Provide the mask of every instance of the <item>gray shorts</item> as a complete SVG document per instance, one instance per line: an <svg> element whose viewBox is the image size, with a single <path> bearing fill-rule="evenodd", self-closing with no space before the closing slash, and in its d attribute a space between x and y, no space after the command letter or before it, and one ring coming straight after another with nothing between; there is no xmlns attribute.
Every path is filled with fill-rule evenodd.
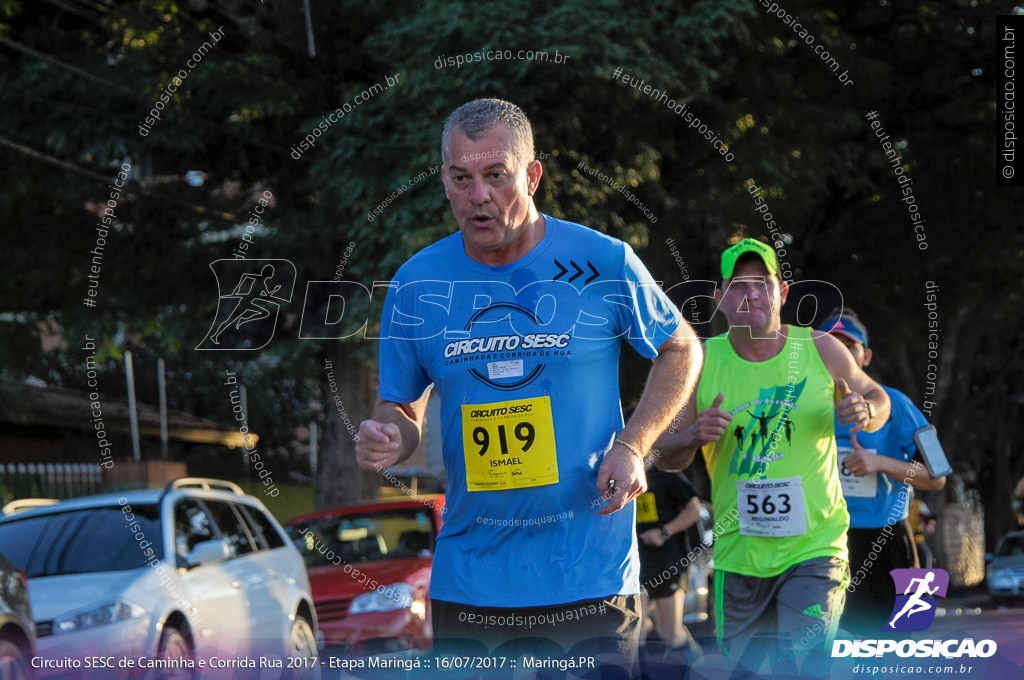
<svg viewBox="0 0 1024 680"><path fill-rule="evenodd" d="M845 601L845 591L850 581L848 564L836 558L818 557L796 564L777 576L764 578L719 571L715 573L715 592L718 642L722 652L737 660L743 658L745 665L758 664L767 655L773 665L803 655L814 648L827 650L835 636Z"/></svg>

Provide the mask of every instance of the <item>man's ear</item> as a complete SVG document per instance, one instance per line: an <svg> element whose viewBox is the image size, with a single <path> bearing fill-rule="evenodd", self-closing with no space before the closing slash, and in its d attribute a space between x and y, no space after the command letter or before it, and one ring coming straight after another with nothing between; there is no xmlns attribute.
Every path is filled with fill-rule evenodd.
<svg viewBox="0 0 1024 680"><path fill-rule="evenodd" d="M538 188L543 171L540 161L534 160L528 164L526 169L527 177L527 188L529 196L533 196Z"/></svg>
<svg viewBox="0 0 1024 680"><path fill-rule="evenodd" d="M872 350L865 348L864 351L864 357L863 361L862 368L866 368L870 363L872 356Z"/></svg>

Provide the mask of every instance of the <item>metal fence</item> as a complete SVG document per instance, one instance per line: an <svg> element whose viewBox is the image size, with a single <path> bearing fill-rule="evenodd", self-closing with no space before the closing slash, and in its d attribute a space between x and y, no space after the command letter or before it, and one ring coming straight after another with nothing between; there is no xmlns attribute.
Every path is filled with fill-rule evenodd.
<svg viewBox="0 0 1024 680"><path fill-rule="evenodd" d="M102 467L97 464L40 463L18 464L0 464L0 506L15 499L38 497L62 499L99 493L102 480Z"/></svg>

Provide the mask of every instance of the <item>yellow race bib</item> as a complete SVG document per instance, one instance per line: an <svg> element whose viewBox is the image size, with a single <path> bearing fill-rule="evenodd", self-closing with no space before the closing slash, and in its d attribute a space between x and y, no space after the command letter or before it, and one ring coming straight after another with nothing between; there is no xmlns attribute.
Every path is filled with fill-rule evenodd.
<svg viewBox="0 0 1024 680"><path fill-rule="evenodd" d="M647 492L636 497L636 521L638 524L643 523L658 522L658 517L655 502L654 494L651 492Z"/></svg>
<svg viewBox="0 0 1024 680"><path fill-rule="evenodd" d="M559 483L553 422L549 396L532 398L488 404L462 405L463 442L468 491L499 490L533 487Z"/></svg>

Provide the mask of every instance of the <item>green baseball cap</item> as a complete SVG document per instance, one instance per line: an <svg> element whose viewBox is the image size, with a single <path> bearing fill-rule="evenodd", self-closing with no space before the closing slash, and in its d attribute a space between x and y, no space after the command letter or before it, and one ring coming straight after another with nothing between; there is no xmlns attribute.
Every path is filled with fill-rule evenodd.
<svg viewBox="0 0 1024 680"><path fill-rule="evenodd" d="M727 249L721 255L721 271L723 279L731 279L735 265L739 257L747 253L755 253L763 260L769 273L773 275L777 275L778 269L776 254L773 248L769 245L751 238L746 238Z"/></svg>

